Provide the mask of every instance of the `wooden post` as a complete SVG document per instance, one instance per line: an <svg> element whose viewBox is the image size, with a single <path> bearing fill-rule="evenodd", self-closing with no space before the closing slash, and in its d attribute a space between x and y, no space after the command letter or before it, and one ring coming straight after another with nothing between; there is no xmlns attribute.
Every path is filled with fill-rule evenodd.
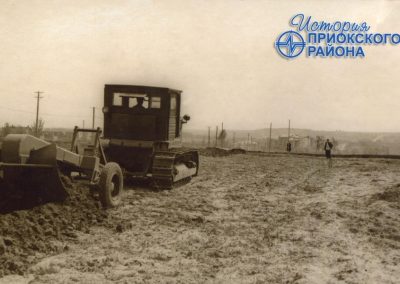
<svg viewBox="0 0 400 284"><path fill-rule="evenodd" d="M211 127L208 127L208 142L207 146L210 147L211 134L210 131Z"/></svg>
<svg viewBox="0 0 400 284"><path fill-rule="evenodd" d="M221 145L221 147L224 147L224 141L222 138L220 143ZM221 134L224 130L224 125L222 121L221 130Z"/></svg>
<svg viewBox="0 0 400 284"><path fill-rule="evenodd" d="M44 98L43 97L39 95L43 93L44 92L38 91L36 92L37 96L35 97L37 100L36 116L35 131L35 136L38 137L40 136L38 134L39 130L39 105L40 99Z"/></svg>
<svg viewBox="0 0 400 284"><path fill-rule="evenodd" d="M215 147L218 147L218 126L216 126L215 142Z"/></svg>
<svg viewBox="0 0 400 284"><path fill-rule="evenodd" d="M272 136L272 123L270 123L269 139L269 151L268 149L269 153L271 152L271 148Z"/></svg>
<svg viewBox="0 0 400 284"><path fill-rule="evenodd" d="M267 143L268 139L267 141L267 136L266 134L265 143L264 152L268 151L267 150ZM267 132L267 127L266 130Z"/></svg>
<svg viewBox="0 0 400 284"><path fill-rule="evenodd" d="M92 129L95 129L95 107L93 107L92 110Z"/></svg>

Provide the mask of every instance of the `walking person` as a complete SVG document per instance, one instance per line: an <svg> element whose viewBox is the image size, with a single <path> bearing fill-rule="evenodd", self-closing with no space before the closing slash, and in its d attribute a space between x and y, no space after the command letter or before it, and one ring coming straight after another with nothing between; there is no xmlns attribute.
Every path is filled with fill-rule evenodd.
<svg viewBox="0 0 400 284"><path fill-rule="evenodd" d="M327 139L324 146L325 154L326 157L328 161L328 167L331 168L332 168L332 164L331 151L333 147L333 144L328 140L330 139Z"/></svg>
<svg viewBox="0 0 400 284"><path fill-rule="evenodd" d="M292 149L292 146L290 142L287 143L287 148L286 149L288 153L290 153Z"/></svg>

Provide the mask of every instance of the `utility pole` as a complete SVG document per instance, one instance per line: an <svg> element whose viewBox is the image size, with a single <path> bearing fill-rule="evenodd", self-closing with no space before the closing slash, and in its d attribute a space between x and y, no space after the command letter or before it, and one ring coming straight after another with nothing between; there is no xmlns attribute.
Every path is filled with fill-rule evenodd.
<svg viewBox="0 0 400 284"><path fill-rule="evenodd" d="M268 139L266 134L265 143L264 152L268 151L267 150L267 143ZM268 129L269 128L266 128L266 132Z"/></svg>
<svg viewBox="0 0 400 284"><path fill-rule="evenodd" d="M216 126L216 130L215 143L215 147L219 146L218 145L218 126Z"/></svg>
<svg viewBox="0 0 400 284"><path fill-rule="evenodd" d="M248 132L247 146L247 150L249 151L250 147L250 135Z"/></svg>
<svg viewBox="0 0 400 284"><path fill-rule="evenodd" d="M37 95L35 98L37 99L37 105L36 118L35 131L35 135L38 136L38 131L39 115L39 105L40 99L44 98L43 97L39 95L43 93L44 92L38 91L34 93L38 94Z"/></svg>
<svg viewBox="0 0 400 284"><path fill-rule="evenodd" d="M96 128L95 127L95 107L92 108L93 112L92 110L93 113L92 114L92 129Z"/></svg>
<svg viewBox="0 0 400 284"><path fill-rule="evenodd" d="M211 131L211 127L208 127L208 142L207 146L210 147L211 133L210 129Z"/></svg>
<svg viewBox="0 0 400 284"><path fill-rule="evenodd" d="M233 143L232 148L235 148L235 132L233 132Z"/></svg>
<svg viewBox="0 0 400 284"><path fill-rule="evenodd" d="M272 136L272 123L270 123L270 127L269 140L269 154L271 152L271 148Z"/></svg>
<svg viewBox="0 0 400 284"><path fill-rule="evenodd" d="M288 141L289 143L290 135L290 121L289 119L288 132Z"/></svg>
<svg viewBox="0 0 400 284"><path fill-rule="evenodd" d="M224 130L224 125L222 121L221 130L221 135ZM225 140L221 139L221 147L224 147L224 141Z"/></svg>
<svg viewBox="0 0 400 284"><path fill-rule="evenodd" d="M82 123L82 128L85 128L85 120L83 120Z"/></svg>

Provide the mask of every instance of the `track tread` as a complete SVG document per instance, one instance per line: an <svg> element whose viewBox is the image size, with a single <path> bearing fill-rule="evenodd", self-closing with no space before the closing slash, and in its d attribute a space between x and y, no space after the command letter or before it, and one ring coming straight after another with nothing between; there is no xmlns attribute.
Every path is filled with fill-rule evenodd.
<svg viewBox="0 0 400 284"><path fill-rule="evenodd" d="M193 154L193 152L198 152L194 150L171 149L167 151L160 151L156 152L153 159L152 174L153 184L155 188L160 189L171 189L174 187L178 186L191 180L191 177L180 180L174 183L173 179L174 177L174 164L178 159L181 156L189 154Z"/></svg>

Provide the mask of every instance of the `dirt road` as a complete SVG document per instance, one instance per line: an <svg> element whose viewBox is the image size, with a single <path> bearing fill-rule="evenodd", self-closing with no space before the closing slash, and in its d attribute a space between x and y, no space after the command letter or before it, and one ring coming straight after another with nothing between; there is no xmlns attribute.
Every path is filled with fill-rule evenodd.
<svg viewBox="0 0 400 284"><path fill-rule="evenodd" d="M285 283L396 283L400 276L400 160L340 159L334 161L334 167L328 171L324 159L307 157L277 156L234 155L227 157L202 157L200 175L190 183L172 191L154 191L144 188L127 189L121 208L110 210L107 223L101 226L93 226L85 233L81 232L76 240L66 242L68 250L45 258L28 270L26 276L7 276L3 281L17 281L35 283Z"/></svg>

